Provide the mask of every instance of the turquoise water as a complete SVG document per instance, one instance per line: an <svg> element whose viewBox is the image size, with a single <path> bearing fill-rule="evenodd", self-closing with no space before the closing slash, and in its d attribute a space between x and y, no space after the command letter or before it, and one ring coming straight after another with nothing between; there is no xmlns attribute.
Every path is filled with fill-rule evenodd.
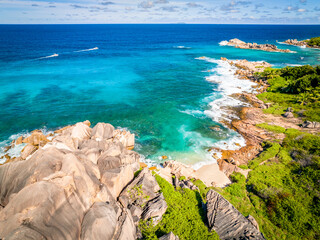
<svg viewBox="0 0 320 240"><path fill-rule="evenodd" d="M136 150L147 158L156 161L163 155L188 163L194 163L202 161L212 161L207 150L213 146L225 146L234 147L234 143L243 141L238 134L219 124L220 120L233 118L228 112L225 116L220 116L222 110L215 108L217 104L223 104L232 100L225 97L232 89L231 85L222 90L218 81L208 81L207 77L212 75L227 83L233 80L228 68L217 60L223 57L231 59L265 60L277 67L300 64L317 64L320 57L320 51L278 44L278 48L289 48L297 53L271 53L259 51L238 49L218 45L222 41L237 37L242 40L261 43L281 41L294 37L301 39L320 35L320 26L262 26L222 25L35 25L0 25L0 141L2 146L6 144L10 136L41 128L52 130L65 125L89 119L93 124L101 121L110 123L117 127L127 128L138 136ZM219 132L209 128L217 124L223 130ZM202 56L208 57L207 61L196 59ZM97 49L79 52L79 50L93 49ZM216 100L216 105L210 104Z"/></svg>

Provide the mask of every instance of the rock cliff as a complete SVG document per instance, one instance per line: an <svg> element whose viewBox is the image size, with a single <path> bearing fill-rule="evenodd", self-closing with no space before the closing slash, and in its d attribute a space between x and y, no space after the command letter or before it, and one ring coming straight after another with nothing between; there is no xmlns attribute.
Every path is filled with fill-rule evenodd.
<svg viewBox="0 0 320 240"><path fill-rule="evenodd" d="M137 226L140 219L153 219L158 222L166 210L167 206L163 197L159 192L159 187L153 175L146 168L134 179L134 174L139 168L139 155L131 150L134 144L134 135L127 131L114 129L111 124L99 123L93 128L89 127L90 123L86 121L59 130L49 136L44 136L41 131L35 131L27 138L19 138L14 144L27 144L22 152L20 157L8 160L6 164L0 166L0 239L120 239L135 239L140 235Z"/></svg>

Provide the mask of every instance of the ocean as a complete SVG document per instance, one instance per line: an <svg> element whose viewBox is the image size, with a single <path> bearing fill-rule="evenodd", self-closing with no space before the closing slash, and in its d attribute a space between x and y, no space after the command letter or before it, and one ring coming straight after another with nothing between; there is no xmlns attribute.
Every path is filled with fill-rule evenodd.
<svg viewBox="0 0 320 240"><path fill-rule="evenodd" d="M301 26L284 25L188 25L184 24L150 25L132 25L0 25L0 155L3 154L4 147L20 134L26 134L35 129L50 131L63 126L86 120L90 120L93 125L99 122L108 122L119 128L125 128L136 134L136 150L148 161L160 163L163 155L182 162L198 166L216 161L211 157L210 147L219 147L233 150L245 144L244 139L238 134L221 123L237 117L225 111L230 107L244 104L228 96L233 93L249 90L253 83L238 79L233 75L234 69L219 59L223 57L230 59L245 59L253 61L267 61L276 67L293 66L307 64L318 64L320 59L320 50L284 45L279 43L290 38L304 39L320 35L320 25ZM238 49L220 44L224 41L237 38L247 42L268 43L276 44L280 48L290 49L297 53L274 53L252 50Z"/></svg>

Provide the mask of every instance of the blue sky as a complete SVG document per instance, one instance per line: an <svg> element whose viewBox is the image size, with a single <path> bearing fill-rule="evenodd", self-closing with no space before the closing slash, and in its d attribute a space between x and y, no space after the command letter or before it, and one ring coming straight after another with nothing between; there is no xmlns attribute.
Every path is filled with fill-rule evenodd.
<svg viewBox="0 0 320 240"><path fill-rule="evenodd" d="M320 0L270 0L266 1L254 0L227 1L219 0L187 1L189 0L58 0L54 1L38 0L29 1L25 0L0 0L0 24L15 23L45 24L48 23L128 23L215 23L219 24L224 23L243 23L248 24L252 23L265 24L320 24Z"/></svg>

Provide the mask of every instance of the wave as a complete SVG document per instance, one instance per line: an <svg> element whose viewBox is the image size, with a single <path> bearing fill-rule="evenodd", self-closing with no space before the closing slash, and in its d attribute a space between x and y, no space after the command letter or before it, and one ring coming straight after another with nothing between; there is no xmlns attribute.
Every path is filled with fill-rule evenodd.
<svg viewBox="0 0 320 240"><path fill-rule="evenodd" d="M94 48L87 49L75 51L73 52L84 52L98 50L99 48L98 47L94 47Z"/></svg>
<svg viewBox="0 0 320 240"><path fill-rule="evenodd" d="M181 46L174 46L174 48L181 49L191 49L191 47Z"/></svg>
<svg viewBox="0 0 320 240"><path fill-rule="evenodd" d="M224 46L228 45L228 41L225 40L220 42L219 43L220 46Z"/></svg>
<svg viewBox="0 0 320 240"><path fill-rule="evenodd" d="M187 114L197 118L205 118L205 115L203 111L197 110L187 109L185 110L179 110L179 112Z"/></svg>
<svg viewBox="0 0 320 240"><path fill-rule="evenodd" d="M34 59L36 60L45 59L49 58L58 57L59 55L60 54L55 54L57 53L47 56Z"/></svg>

